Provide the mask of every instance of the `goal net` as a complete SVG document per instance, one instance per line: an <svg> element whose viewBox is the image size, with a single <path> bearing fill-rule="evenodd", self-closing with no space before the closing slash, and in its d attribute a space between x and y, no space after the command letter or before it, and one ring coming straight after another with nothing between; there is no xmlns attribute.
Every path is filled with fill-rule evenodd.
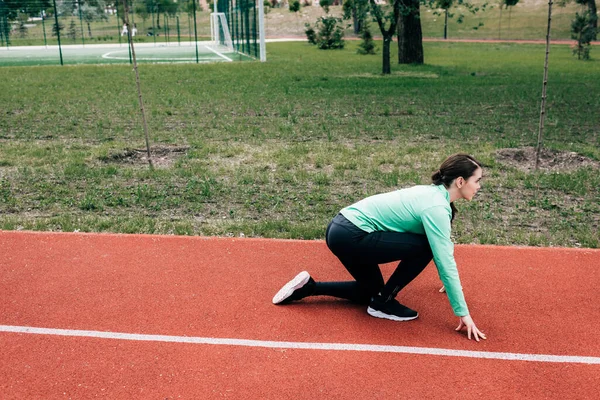
<svg viewBox="0 0 600 400"><path fill-rule="evenodd" d="M213 43L223 46L231 50L262 61L266 61L266 55L264 41L264 5L263 0L215 0L215 12L211 14L211 34Z"/></svg>

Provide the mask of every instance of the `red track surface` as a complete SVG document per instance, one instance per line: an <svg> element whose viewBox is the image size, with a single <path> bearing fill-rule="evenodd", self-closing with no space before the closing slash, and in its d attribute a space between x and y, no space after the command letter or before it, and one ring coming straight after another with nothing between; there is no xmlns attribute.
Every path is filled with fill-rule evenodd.
<svg viewBox="0 0 600 400"><path fill-rule="evenodd" d="M594 250L457 246L456 255L469 307L478 326L488 334L488 340L477 344L452 330L457 324L444 294L437 293L440 283L433 264L401 293L398 300L420 312L418 320L400 323L368 317L363 307L328 298L312 298L288 306L273 306L270 299L280 286L304 268L318 280L345 280L350 277L322 241L297 241L159 236L0 232L0 325L181 336L247 339L271 341L370 344L517 353L600 357L600 306L600 251ZM323 350L278 349L218 345L149 342L0 332L0 399L107 397L112 399L219 398L254 399L461 398L465 399L518 398L597 399L600 386L600 365L593 364L495 360L444 356ZM383 267L388 276L393 265Z"/></svg>

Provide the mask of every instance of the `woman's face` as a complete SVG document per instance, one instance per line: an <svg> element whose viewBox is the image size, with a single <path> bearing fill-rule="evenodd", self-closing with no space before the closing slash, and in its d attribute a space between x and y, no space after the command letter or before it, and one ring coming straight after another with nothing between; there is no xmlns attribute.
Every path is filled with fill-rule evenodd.
<svg viewBox="0 0 600 400"><path fill-rule="evenodd" d="M482 168L477 168L473 175L469 179L465 180L462 178L458 178L457 186L462 197L470 202L481 187L480 182L482 178Z"/></svg>

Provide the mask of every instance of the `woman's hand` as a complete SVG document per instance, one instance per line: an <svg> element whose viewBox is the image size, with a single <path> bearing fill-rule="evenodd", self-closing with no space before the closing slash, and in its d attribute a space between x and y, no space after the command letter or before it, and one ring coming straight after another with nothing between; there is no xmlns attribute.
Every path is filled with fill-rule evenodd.
<svg viewBox="0 0 600 400"><path fill-rule="evenodd" d="M487 339L484 333L477 328L475 324L470 315L466 316L460 317L460 321L459 326L454 330L459 331L464 327L468 328L467 329L467 334L470 341L473 334L475 340L479 342L479 338Z"/></svg>

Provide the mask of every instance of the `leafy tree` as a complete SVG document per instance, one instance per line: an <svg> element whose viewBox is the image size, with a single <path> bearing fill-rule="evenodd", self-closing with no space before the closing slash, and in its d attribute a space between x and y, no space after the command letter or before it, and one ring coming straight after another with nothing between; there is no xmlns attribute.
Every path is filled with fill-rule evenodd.
<svg viewBox="0 0 600 400"><path fill-rule="evenodd" d="M452 6L454 0L438 0L438 4L437 2L438 7L444 10L444 34L443 39L447 39L448 18L449 18L449 10ZM451 18L453 16L451 15L450 15Z"/></svg>
<svg viewBox="0 0 600 400"><path fill-rule="evenodd" d="M400 2L400 16L397 27L398 33L398 60L399 64L422 64L424 60L422 41L422 34L420 12L421 3L431 8L435 7L438 0L393 0ZM457 0L452 4L463 7L473 15L488 8L488 3L484 3L480 6L474 5L468 0ZM463 23L464 15L460 14L456 22ZM479 24L475 29L483 24Z"/></svg>
<svg viewBox="0 0 600 400"><path fill-rule="evenodd" d="M58 36L58 34L62 33L63 29L64 31L64 26L59 20L58 24L54 23L52 25L52 36Z"/></svg>
<svg viewBox="0 0 600 400"><path fill-rule="evenodd" d="M588 33L592 35L592 40L597 40L598 28L598 13L596 5L595 0L558 0L558 5L562 7L569 3L573 1L583 7L587 7L587 11L589 16L587 20L590 29L590 33Z"/></svg>
<svg viewBox="0 0 600 400"><path fill-rule="evenodd" d="M571 28L571 37L578 41L573 50L573 53L577 55L578 59L590 60L590 46L591 42L594 38L595 31L593 27L590 23L590 18L589 11L585 11L583 14L576 13L576 18L572 21Z"/></svg>
<svg viewBox="0 0 600 400"><path fill-rule="evenodd" d="M362 28L366 21L368 14L370 6L368 0L346 0L343 4L343 19L347 20L352 19L353 21L353 30L356 35L362 32Z"/></svg>
<svg viewBox="0 0 600 400"><path fill-rule="evenodd" d="M509 10L508 27L508 33L510 37L510 29L511 13L512 7L514 7L517 3L518 5L519 0L502 0L500 11L502 10L502 6L504 6Z"/></svg>
<svg viewBox="0 0 600 400"><path fill-rule="evenodd" d="M72 18L67 32L67 37L68 37L74 41L77 39L77 26L74 20Z"/></svg>
<svg viewBox="0 0 600 400"><path fill-rule="evenodd" d="M289 11L292 12L297 13L300 9L301 8L300 1L298 0L291 0L289 4Z"/></svg>
<svg viewBox="0 0 600 400"><path fill-rule="evenodd" d="M592 36L592 40L597 40L598 26L598 17L597 8L594 0L576 0L576 3L588 7L587 13L588 17L587 22L588 20L588 25L589 29L587 34Z"/></svg>
<svg viewBox="0 0 600 400"><path fill-rule="evenodd" d="M91 23L95 21L107 21L108 19L104 11L106 6L105 0L86 0L81 2L81 15L83 20L87 25L89 37L92 38Z"/></svg>
<svg viewBox="0 0 600 400"><path fill-rule="evenodd" d="M345 42L343 38L344 34L342 26L342 19L335 17L329 15L329 8L332 3L332 0L321 0L320 5L325 11L327 15L319 18L315 24L315 28L312 28L310 24L305 24L306 29L305 31L309 43L314 44L320 49L326 50L329 49L343 49L345 46Z"/></svg>
<svg viewBox="0 0 600 400"><path fill-rule="evenodd" d="M392 0L391 5L391 11L384 10L383 7L376 3L375 0L370 0L372 14L376 21L383 36L382 67L382 74L391 74L390 55L390 47L393 37L396 32L401 13L401 8L404 12L403 1L413 1L411 0ZM421 39L422 41L422 34L419 32ZM419 31L420 29L420 22L419 24Z"/></svg>
<svg viewBox="0 0 600 400"><path fill-rule="evenodd" d="M363 24L361 31L360 36L362 40L357 51L360 54L366 55L369 54L375 54L376 47L371 33L368 24Z"/></svg>
<svg viewBox="0 0 600 400"><path fill-rule="evenodd" d="M343 38L344 34L343 30L341 26L342 19L328 15L320 17L315 24L316 30L311 27L310 24L306 24L307 28L305 32L309 43L314 44L320 49L326 50L333 49L343 49L345 46L345 42Z"/></svg>

